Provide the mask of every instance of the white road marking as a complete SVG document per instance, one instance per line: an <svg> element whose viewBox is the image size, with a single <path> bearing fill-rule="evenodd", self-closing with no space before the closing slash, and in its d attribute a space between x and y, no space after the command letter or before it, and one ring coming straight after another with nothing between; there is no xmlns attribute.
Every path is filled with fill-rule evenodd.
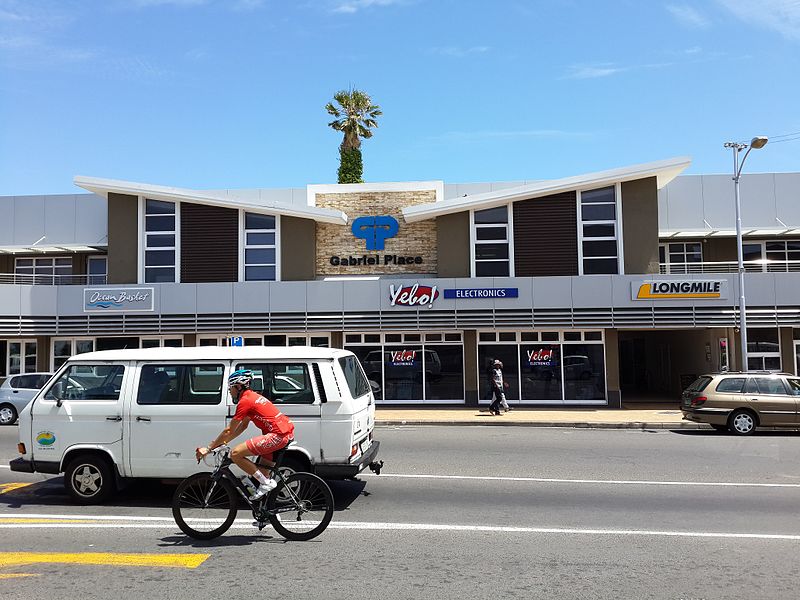
<svg viewBox="0 0 800 600"><path fill-rule="evenodd" d="M549 534L573 535L632 536L745 539L800 541L800 535L786 534L685 531L622 529L546 527L492 526L484 525L457 525L422 523L364 522L332 521L327 529L371 531L416 531L439 532ZM173 519L165 517L58 515L8 513L0 513L0 529L159 529L177 529ZM51 518L54 523L1 523L2 518ZM232 524L232 529L249 529L255 531L251 519L238 519ZM99 523L57 523L63 519L97 520Z"/></svg>
<svg viewBox="0 0 800 600"><path fill-rule="evenodd" d="M0 465L0 468L5 469L10 469L10 466L8 465Z"/></svg>
<svg viewBox="0 0 800 600"><path fill-rule="evenodd" d="M705 482L683 481L633 480L568 479L523 477L484 476L446 475L420 474L404 474L384 473L377 475L370 473L360 473L358 477L391 478L426 479L462 480L497 481L545 483L592 484L627 485L681 486L739 487L794 488L800 488L800 483L768 483L746 482Z"/></svg>

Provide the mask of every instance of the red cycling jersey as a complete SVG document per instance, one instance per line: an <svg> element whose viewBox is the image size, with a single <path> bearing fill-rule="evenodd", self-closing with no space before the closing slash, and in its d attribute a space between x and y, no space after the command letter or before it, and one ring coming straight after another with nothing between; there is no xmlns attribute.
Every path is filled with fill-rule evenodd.
<svg viewBox="0 0 800 600"><path fill-rule="evenodd" d="M245 390L240 394L234 419L241 420L248 418L265 434L276 433L286 437L294 432L294 425L288 417L279 411L277 407L266 398L251 390Z"/></svg>

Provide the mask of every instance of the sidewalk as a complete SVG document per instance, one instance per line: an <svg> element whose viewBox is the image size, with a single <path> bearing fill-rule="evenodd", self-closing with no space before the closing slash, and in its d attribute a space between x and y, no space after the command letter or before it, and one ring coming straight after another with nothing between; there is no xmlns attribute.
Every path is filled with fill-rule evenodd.
<svg viewBox="0 0 800 600"><path fill-rule="evenodd" d="M673 405L659 407L650 405L646 407L615 409L600 408L596 409L586 408L575 409L565 408L557 410L538 408L516 408L507 413L497 416L489 414L485 407L477 408L456 407L452 408L392 408L377 406L376 411L376 425L471 425L590 428L609 429L710 429L710 426L682 420L682 412Z"/></svg>

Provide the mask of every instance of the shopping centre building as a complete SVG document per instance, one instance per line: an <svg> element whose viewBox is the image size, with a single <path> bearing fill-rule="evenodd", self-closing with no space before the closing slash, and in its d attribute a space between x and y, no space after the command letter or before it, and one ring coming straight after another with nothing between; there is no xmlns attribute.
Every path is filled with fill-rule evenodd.
<svg viewBox="0 0 800 600"><path fill-rule="evenodd" d="M358 354L381 403L477 405L485 401L487 367L494 358L503 361L511 404L620 406L621 401L674 400L684 383L700 372L739 368L738 292L733 183L730 175L681 175L690 159L677 158L560 179L480 184L446 184L441 181L308 186L300 189L197 190L80 176L74 182L88 194L0 197L0 377L57 369L69 356L92 350L164 346L223 345L310 345L344 347ZM746 270L749 368L797 372L796 346L800 341L800 182L800 173L744 175L741 182Z"/></svg>

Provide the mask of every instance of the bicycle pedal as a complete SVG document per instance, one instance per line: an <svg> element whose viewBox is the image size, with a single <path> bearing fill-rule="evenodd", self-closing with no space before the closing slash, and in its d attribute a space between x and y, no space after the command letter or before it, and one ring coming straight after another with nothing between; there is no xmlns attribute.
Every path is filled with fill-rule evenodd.
<svg viewBox="0 0 800 600"><path fill-rule="evenodd" d="M252 524L253 526L258 527L259 531L263 530L263 528L267 525L267 521L254 521Z"/></svg>

